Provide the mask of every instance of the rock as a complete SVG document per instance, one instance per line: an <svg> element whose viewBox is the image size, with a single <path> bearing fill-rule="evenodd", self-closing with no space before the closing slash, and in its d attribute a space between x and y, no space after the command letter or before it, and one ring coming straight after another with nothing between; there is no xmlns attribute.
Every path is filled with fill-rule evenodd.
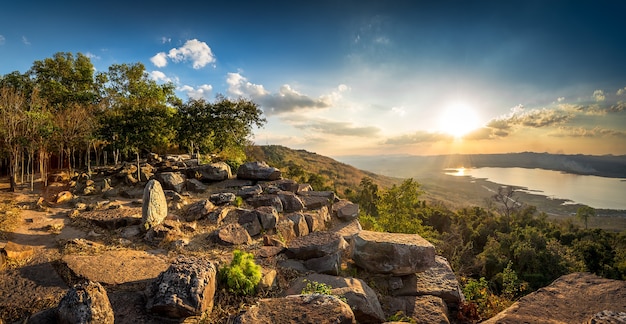
<svg viewBox="0 0 626 324"><path fill-rule="evenodd" d="M301 187L298 192L298 195L302 197L322 197L327 198L330 202L334 202L337 198L334 192L332 191L321 191L305 190ZM310 188L310 185L304 185L309 188Z"/></svg>
<svg viewBox="0 0 626 324"><path fill-rule="evenodd" d="M142 198L144 193L144 188L134 187L130 188L129 188L121 190L120 195L125 198L133 199L138 198Z"/></svg>
<svg viewBox="0 0 626 324"><path fill-rule="evenodd" d="M236 198L235 194L231 193L217 193L210 195L209 199L213 204L218 205L222 205L234 202Z"/></svg>
<svg viewBox="0 0 626 324"><path fill-rule="evenodd" d="M442 298L448 305L455 306L465 300L459 283L447 260L442 256L435 256L435 265L424 271L402 277L403 287L391 293L395 296L409 296L432 295Z"/></svg>
<svg viewBox="0 0 626 324"><path fill-rule="evenodd" d="M313 191L313 190L310 184L299 184L298 188L297 193L300 194L304 192Z"/></svg>
<svg viewBox="0 0 626 324"><path fill-rule="evenodd" d="M72 273L81 278L101 283L110 286L138 286L142 289L152 280L158 276L160 272L164 271L168 265L163 259L159 257L144 251L128 250L112 250L103 252L99 255L79 255L69 254L62 257L61 261Z"/></svg>
<svg viewBox="0 0 626 324"><path fill-rule="evenodd" d="M162 185L163 189L172 190L179 193L183 191L185 187L185 183L186 177L180 173L176 172L164 172L158 173L155 177Z"/></svg>
<svg viewBox="0 0 626 324"><path fill-rule="evenodd" d="M167 208L167 202L161 185L158 181L153 179L146 184L143 195L142 218L142 224L146 230L153 226L160 224L167 216L168 211Z"/></svg>
<svg viewBox="0 0 626 324"><path fill-rule="evenodd" d="M291 179L282 179L273 181L263 184L266 186L274 186L278 188L282 191L286 191L290 192L295 193L298 191L299 185L297 182Z"/></svg>
<svg viewBox="0 0 626 324"><path fill-rule="evenodd" d="M208 187L197 179L187 179L186 182L186 189L189 191L197 193L202 193L207 191Z"/></svg>
<svg viewBox="0 0 626 324"><path fill-rule="evenodd" d="M166 271L162 272L147 290L148 300L146 307L149 311L164 316L172 318L185 318L190 316L199 315L206 311L210 312L213 308L215 289L216 291L216 268L214 264L206 259L194 257L180 256L170 265Z"/></svg>
<svg viewBox="0 0 626 324"><path fill-rule="evenodd" d="M262 180L269 181L281 179L282 175L280 170L276 168L268 166L265 162L248 162L243 164L238 168L237 175L237 179L258 180Z"/></svg>
<svg viewBox="0 0 626 324"><path fill-rule="evenodd" d="M122 238L128 239L132 238L137 237L141 234L141 230L139 226L127 226L129 227L120 228L119 233Z"/></svg>
<svg viewBox="0 0 626 324"><path fill-rule="evenodd" d="M211 224L220 225L222 222L234 208L231 206L225 206L221 207L218 207L212 211L207 215L207 219Z"/></svg>
<svg viewBox="0 0 626 324"><path fill-rule="evenodd" d="M270 206L276 209L278 213L282 213L284 209L282 202L277 195L270 195L262 194L264 195L259 195L246 199L246 203L253 207L257 208L263 206Z"/></svg>
<svg viewBox="0 0 626 324"><path fill-rule="evenodd" d="M257 303L235 319L234 323L239 324L274 323L336 324L352 324L356 323L354 314L348 305L335 296L315 294L311 295L294 295L281 298L270 298L260 299Z"/></svg>
<svg viewBox="0 0 626 324"><path fill-rule="evenodd" d="M7 258L6 253L4 249L0 249L0 270L4 269L7 261Z"/></svg>
<svg viewBox="0 0 626 324"><path fill-rule="evenodd" d="M349 221L357 218L359 213L359 208L358 204L355 204L347 200L341 200L338 202L333 204L332 209L333 214L338 218L344 221Z"/></svg>
<svg viewBox="0 0 626 324"><path fill-rule="evenodd" d="M165 221L157 225L150 228L146 233L144 237L146 241L157 244L164 241L167 242L173 242L177 240L182 239L184 235L181 229L181 224L179 221L166 219Z"/></svg>
<svg viewBox="0 0 626 324"><path fill-rule="evenodd" d="M593 315L585 324L613 324L626 323L626 312L619 312L604 310Z"/></svg>
<svg viewBox="0 0 626 324"><path fill-rule="evenodd" d="M286 191L280 191L278 194L279 199L280 199L283 206L283 210L285 213L296 212L302 211L304 209L304 205L302 201L292 192Z"/></svg>
<svg viewBox="0 0 626 324"><path fill-rule="evenodd" d="M423 271L435 265L435 250L432 244L416 234L387 233L368 231L362 230L351 239L351 243L352 258L358 266L372 273L385 274L390 274L398 276L413 274L417 272Z"/></svg>
<svg viewBox="0 0 626 324"><path fill-rule="evenodd" d="M508 308L482 323L488 324L503 323L583 323L589 320L597 313L604 310L611 310L617 312L626 312L626 281L603 278L589 273L574 273L562 276L546 287L540 289L521 298Z"/></svg>
<svg viewBox="0 0 626 324"><path fill-rule="evenodd" d="M353 311L357 322L360 323L380 323L384 322L385 317L375 291L366 284L363 280L354 278L346 278L320 274L312 274L299 278L294 281L294 284L285 291L285 295L299 295L306 286L307 282L314 282L326 284L331 287L331 294L341 297L345 297L347 303Z"/></svg>
<svg viewBox="0 0 626 324"><path fill-rule="evenodd" d="M362 229L361 225L357 218L349 222L340 222L333 226L330 230L335 232L341 235L349 242L355 235L359 233Z"/></svg>
<svg viewBox="0 0 626 324"><path fill-rule="evenodd" d="M409 317L419 324L450 324L448 310L445 302L440 297L425 295L423 296L388 297L383 300L388 316L389 316L402 312L405 316Z"/></svg>
<svg viewBox="0 0 626 324"><path fill-rule="evenodd" d="M294 226L294 222L290 219L287 218L279 221L276 226L276 231L278 236L285 242L289 242L297 237L296 230L295 232Z"/></svg>
<svg viewBox="0 0 626 324"><path fill-rule="evenodd" d="M57 194L55 201L58 204L62 204L70 201L74 199L74 196L71 192L67 191L62 191Z"/></svg>
<svg viewBox="0 0 626 324"><path fill-rule="evenodd" d="M288 218L294 222L294 231L295 229L296 236L305 236L309 234L309 232L308 225L304 216L302 213L293 213L295 214L291 214L287 215Z"/></svg>
<svg viewBox="0 0 626 324"><path fill-rule="evenodd" d="M184 219L189 222L199 220L204 218L208 216L215 208L212 202L206 199L195 202L189 206L184 216Z"/></svg>
<svg viewBox="0 0 626 324"><path fill-rule="evenodd" d="M263 246L258 249L257 255L262 258L266 258L273 257L283 252L285 248L284 247L276 246Z"/></svg>
<svg viewBox="0 0 626 324"><path fill-rule="evenodd" d="M272 290L272 289L276 287L277 283L277 271L274 269L262 269L262 275L261 279L257 285L257 290L266 291Z"/></svg>
<svg viewBox="0 0 626 324"><path fill-rule="evenodd" d="M245 228L238 224L229 224L213 232L210 236L211 240L219 244L226 245L244 245L251 244L252 240L249 234Z"/></svg>
<svg viewBox="0 0 626 324"><path fill-rule="evenodd" d="M117 209L109 209L85 211L76 216L76 218L83 219L99 227L111 230L134 225L140 225L142 221L141 209L135 208L119 208Z"/></svg>
<svg viewBox="0 0 626 324"><path fill-rule="evenodd" d="M324 207L328 208L331 204L331 200L326 197L317 196L299 195L300 199L303 203L304 204L306 209L309 210L319 209L323 207Z"/></svg>
<svg viewBox="0 0 626 324"><path fill-rule="evenodd" d="M222 161L217 163L213 163L202 165L187 169L187 174L188 178L193 178L199 180L203 182L208 182L221 181L226 180L232 177L231 170L230 166Z"/></svg>
<svg viewBox="0 0 626 324"><path fill-rule="evenodd" d="M98 282L89 282L78 284L72 287L61 300L57 308L57 316L59 323L93 323L114 324L114 314L106 291Z"/></svg>
<svg viewBox="0 0 626 324"><path fill-rule="evenodd" d="M245 186L238 190L237 195L237 196L241 196L244 200L245 199L258 195L260 195L263 191L262 187L259 185L255 185L253 186Z"/></svg>
<svg viewBox="0 0 626 324"><path fill-rule="evenodd" d="M347 244L343 238L336 233L323 231L321 232L315 232L305 236L299 237L289 242L286 252L286 255L290 258L294 258L304 260L321 257L335 253L346 248Z"/></svg>
<svg viewBox="0 0 626 324"><path fill-rule="evenodd" d="M330 219L330 215L328 212L328 208L325 206L321 208L314 211L307 212L303 213L308 226L309 232L312 232L324 230L326 228L326 224Z"/></svg>
<svg viewBox="0 0 626 324"><path fill-rule="evenodd" d="M18 244L12 241L8 241L4 248L4 255L5 253L8 260L18 261L22 261L29 260L34 254L34 250L32 246L22 245L23 244Z"/></svg>
<svg viewBox="0 0 626 324"><path fill-rule="evenodd" d="M308 269L315 272L323 274L333 275L338 276L340 271L342 260L342 251L323 256L322 257L309 259L304 261L304 266Z"/></svg>
<svg viewBox="0 0 626 324"><path fill-rule="evenodd" d="M268 235L264 235L263 238L263 245L266 246L274 246L279 247L286 248L286 244L282 241L279 239L278 239L276 235L272 236Z"/></svg>
<svg viewBox="0 0 626 324"><path fill-rule="evenodd" d="M255 209L255 211L263 229L267 230L275 228L279 217L278 213L274 207L270 206L262 206Z"/></svg>
<svg viewBox="0 0 626 324"><path fill-rule="evenodd" d="M250 236L255 236L261 233L262 228L257 212L253 210L250 210L240 215L238 219L238 223L247 230Z"/></svg>
<svg viewBox="0 0 626 324"><path fill-rule="evenodd" d="M289 259L285 259L287 260L282 260L278 261L277 265L282 268L287 269L298 272L298 273L303 274L311 272L305 267L303 262L301 260Z"/></svg>

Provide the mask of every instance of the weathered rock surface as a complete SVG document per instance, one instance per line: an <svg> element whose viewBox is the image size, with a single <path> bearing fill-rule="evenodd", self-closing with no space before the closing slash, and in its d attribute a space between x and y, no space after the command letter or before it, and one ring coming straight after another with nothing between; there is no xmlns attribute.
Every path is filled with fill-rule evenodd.
<svg viewBox="0 0 626 324"><path fill-rule="evenodd" d="M202 258L192 257L178 257L168 268L168 269L160 274L147 290L148 300L146 307L151 312L172 318L183 318L195 315L199 315L205 311L211 311L213 306L216 287L216 268L214 264L208 260Z"/></svg>
<svg viewBox="0 0 626 324"><path fill-rule="evenodd" d="M296 236L300 237L301 236L305 236L309 234L308 223L307 225L306 219L302 213L295 213L287 215L287 218L294 222L294 228Z"/></svg>
<svg viewBox="0 0 626 324"><path fill-rule="evenodd" d="M338 218L344 221L349 221L357 218L359 213L359 205L351 202L343 199L333 204L332 209L333 214Z"/></svg>
<svg viewBox="0 0 626 324"><path fill-rule="evenodd" d="M263 194L261 195L253 196L247 199L246 198L246 203L256 208L263 206L270 206L275 208L281 214L284 210L282 202L278 196L276 195Z"/></svg>
<svg viewBox="0 0 626 324"><path fill-rule="evenodd" d="M388 317L397 313L400 312L409 317L419 324L448 324L450 323L448 311L446 304L440 297L425 295L423 296L386 297L383 303L386 307L385 311Z"/></svg>
<svg viewBox="0 0 626 324"><path fill-rule="evenodd" d="M296 196L293 192L287 191L280 191L278 194L279 199L280 199L283 206L283 210L285 213L296 212L302 211L305 208L303 203L298 196Z"/></svg>
<svg viewBox="0 0 626 324"><path fill-rule="evenodd" d="M330 219L330 215L328 211L328 207L324 206L319 209L311 211L305 212L304 216L308 226L309 232L312 232L324 230L326 228L326 224Z"/></svg>
<svg viewBox="0 0 626 324"><path fill-rule="evenodd" d="M107 209L86 211L78 215L77 218L86 220L97 226L107 229L118 229L123 227L142 224L142 211L138 208L118 208L116 209Z"/></svg>
<svg viewBox="0 0 626 324"><path fill-rule="evenodd" d="M276 231L278 235L283 241L288 243L297 237L296 232L294 228L294 222L290 219L286 218L279 221L276 226Z"/></svg>
<svg viewBox="0 0 626 324"><path fill-rule="evenodd" d="M276 168L271 167L264 162L247 162L240 166L237 172L237 179L258 180L263 180L268 181L277 180L281 178L282 174L280 170Z"/></svg>
<svg viewBox="0 0 626 324"><path fill-rule="evenodd" d="M155 177L161 184L164 189L168 190L172 190L179 193L184 190L185 186L186 177L178 172L161 172L163 173L158 173Z"/></svg>
<svg viewBox="0 0 626 324"><path fill-rule="evenodd" d="M107 251L99 255L66 255L62 258L62 262L77 276L89 280L107 285L121 285L144 286L151 280L155 278L168 267L168 263L161 258L143 251L129 250L113 250Z"/></svg>
<svg viewBox="0 0 626 324"><path fill-rule="evenodd" d="M192 178L193 179L187 179L186 182L185 186L187 190L192 192L201 193L207 191L208 187L208 186L204 184L200 181L196 179Z"/></svg>
<svg viewBox="0 0 626 324"><path fill-rule="evenodd" d="M275 208L270 206L262 206L255 209L255 211L263 229L267 230L275 228L279 217L279 215Z"/></svg>
<svg viewBox="0 0 626 324"><path fill-rule="evenodd" d="M314 258L306 260L303 263L306 268L312 271L319 273L338 276L340 271L342 260L342 251L333 253L318 258Z"/></svg>
<svg viewBox="0 0 626 324"><path fill-rule="evenodd" d="M286 255L291 258L305 260L322 257L331 254L335 253L346 248L347 244L341 236L333 232L322 231L318 232L314 232L308 235L296 238L289 243L286 251Z"/></svg>
<svg viewBox="0 0 626 324"><path fill-rule="evenodd" d="M167 216L168 211L166 198L161 185L158 181L153 179L153 180L148 181L144 189L143 195L142 218L142 225L147 229L153 226L160 224Z"/></svg>
<svg viewBox="0 0 626 324"><path fill-rule="evenodd" d="M218 205L222 205L227 204L232 202L236 200L236 195L232 193L225 192L223 193L218 193L212 194L209 198L209 199L213 204Z"/></svg>
<svg viewBox="0 0 626 324"><path fill-rule="evenodd" d="M194 221L202 219L208 216L210 212L214 210L215 208L214 204L208 199L204 199L191 204L188 208L186 212L184 217L186 221L191 222L189 221Z"/></svg>
<svg viewBox="0 0 626 324"><path fill-rule="evenodd" d="M444 257L436 256L434 266L424 271L402 277L403 284L401 288L393 291L392 294L396 296L409 296L432 295L442 298L447 304L452 306L464 301L464 297L457 279L448 262Z"/></svg>
<svg viewBox="0 0 626 324"><path fill-rule="evenodd" d="M238 222L241 226L247 230L250 236L255 236L261 233L262 227L259 219L258 214L255 210L251 210L244 213L239 216Z"/></svg>
<svg viewBox="0 0 626 324"><path fill-rule="evenodd" d="M240 225L235 223L236 224L229 224L217 230L210 235L210 239L215 242L219 244L226 245L240 245L251 244L252 240L247 230Z"/></svg>
<svg viewBox="0 0 626 324"><path fill-rule="evenodd" d="M364 281L354 278L346 278L320 274L312 274L299 278L295 280L294 284L285 291L285 295L299 295L306 286L307 282L314 282L323 283L331 287L331 291L333 295L345 297L353 312L358 323L380 323L384 321L384 314L375 292Z"/></svg>
<svg viewBox="0 0 626 324"><path fill-rule="evenodd" d="M57 318L59 323L66 323L70 324L81 323L93 323L114 324L114 314L106 291L98 282L87 282L73 286L61 300L57 308Z"/></svg>
<svg viewBox="0 0 626 324"><path fill-rule="evenodd" d="M216 163L212 163L191 168L187 169L187 178L194 178L203 182L208 182L221 181L226 180L232 177L231 170L229 165L223 162Z"/></svg>
<svg viewBox="0 0 626 324"><path fill-rule="evenodd" d="M246 312L235 319L235 323L242 324L254 324L261 323L265 324L276 323L329 324L351 324L356 323L354 314L348 305L338 298L333 296L315 294L313 295L295 295L282 298L277 298L261 299L256 305L249 308Z"/></svg>
<svg viewBox="0 0 626 324"><path fill-rule="evenodd" d="M607 279L588 273L574 273L560 277L551 284L519 299L516 303L487 321L483 322L487 324L506 323L583 323L591 319L596 313L606 310L617 312L626 312L626 281Z"/></svg>
<svg viewBox="0 0 626 324"><path fill-rule="evenodd" d="M254 186L245 186L239 189L237 193L237 195L243 197L241 198L246 199L260 194L264 191L260 185L256 185Z"/></svg>
<svg viewBox="0 0 626 324"><path fill-rule="evenodd" d="M433 245L417 234L386 233L367 231L362 230L351 239L351 243L352 258L357 265L362 268L373 273L386 274L390 274L398 276L407 275L426 270L435 265L435 250Z"/></svg>
<svg viewBox="0 0 626 324"><path fill-rule="evenodd" d="M585 324L615 324L626 323L626 312L620 312L610 311L604 310L606 311L599 312L593 315Z"/></svg>

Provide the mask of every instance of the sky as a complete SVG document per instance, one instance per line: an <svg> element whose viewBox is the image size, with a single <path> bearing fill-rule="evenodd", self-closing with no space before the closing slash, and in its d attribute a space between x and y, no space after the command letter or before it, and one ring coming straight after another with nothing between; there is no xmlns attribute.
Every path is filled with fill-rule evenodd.
<svg viewBox="0 0 626 324"><path fill-rule="evenodd" d="M219 93L233 99L244 97L260 105L268 122L254 131L254 144L276 144L329 156L406 154L423 155L467 153L500 153L528 151L571 154L626 155L626 1L446 1L363 0L307 1L150 2L136 1L22 1L5 2L0 9L0 76L15 71L25 72L36 62L60 52L88 54L97 71L105 71L113 64L143 62L150 77L159 83L172 81L181 100L204 98L212 102Z"/></svg>

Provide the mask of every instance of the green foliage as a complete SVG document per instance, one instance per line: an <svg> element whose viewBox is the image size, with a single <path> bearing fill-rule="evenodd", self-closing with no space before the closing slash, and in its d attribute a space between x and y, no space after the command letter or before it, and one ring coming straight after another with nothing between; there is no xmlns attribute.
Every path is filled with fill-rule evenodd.
<svg viewBox="0 0 626 324"><path fill-rule="evenodd" d="M464 285L462 290L467 302L476 305L476 308L481 319L485 319L490 318L511 305L512 301L504 297L498 296L492 293L489 287L487 280L483 277L478 280L472 279L468 279Z"/></svg>
<svg viewBox="0 0 626 324"><path fill-rule="evenodd" d="M338 297L341 300L347 303L347 299L343 296L339 296L332 293L332 287L324 283L317 282L315 281L311 281L304 279L306 286L302 289L301 294L318 294L334 296Z"/></svg>
<svg viewBox="0 0 626 324"><path fill-rule="evenodd" d="M596 212L594 208L587 206L583 206L579 208L578 207L576 214L576 218L584 222L585 226L585 229L589 228L588 227L588 220L590 217L594 217L596 216Z"/></svg>
<svg viewBox="0 0 626 324"><path fill-rule="evenodd" d="M414 323L418 323L416 322L418 321L413 318L406 316L403 311L399 311L394 314L388 317L387 320L389 322L401 322Z"/></svg>
<svg viewBox="0 0 626 324"><path fill-rule="evenodd" d="M229 266L225 266L220 269L218 275L219 279L227 286L229 291L239 295L250 295L254 293L257 285L261 279L261 267L256 264L252 255L253 254L238 250L233 250L233 259Z"/></svg>

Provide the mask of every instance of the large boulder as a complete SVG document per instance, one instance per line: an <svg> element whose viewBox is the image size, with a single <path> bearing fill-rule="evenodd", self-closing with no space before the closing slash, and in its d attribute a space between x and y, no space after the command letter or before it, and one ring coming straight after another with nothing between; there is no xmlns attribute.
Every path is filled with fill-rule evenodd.
<svg viewBox="0 0 626 324"><path fill-rule="evenodd" d="M359 213L359 205L351 202L347 200L341 200L333 204L332 209L333 214L338 218L344 221L349 221L357 218Z"/></svg>
<svg viewBox="0 0 626 324"><path fill-rule="evenodd" d="M261 194L263 191L262 187L259 185L256 185L252 186L245 186L239 189L237 193L237 196L241 196L244 200L245 199Z"/></svg>
<svg viewBox="0 0 626 324"><path fill-rule="evenodd" d="M310 281L324 284L331 287L331 294L345 298L348 304L353 311L356 319L358 323L380 323L384 322L385 317L375 291L366 284L363 280L355 278L346 278L322 274L312 274L302 277L295 280L292 286L285 291L285 295L295 295L300 294Z"/></svg>
<svg viewBox="0 0 626 324"><path fill-rule="evenodd" d="M288 243L286 254L289 257L304 260L321 257L335 253L346 248L348 243L339 235L333 232L319 231L321 232L314 232L308 235L299 237Z"/></svg>
<svg viewBox="0 0 626 324"><path fill-rule="evenodd" d="M72 287L61 300L57 308L57 315L58 323L66 323L70 324L81 323L93 323L114 324L114 314L106 291L98 282L90 282L80 283Z"/></svg>
<svg viewBox="0 0 626 324"><path fill-rule="evenodd" d="M187 222L199 220L207 217L215 208L212 202L207 199L203 199L192 204L188 207L184 217Z"/></svg>
<svg viewBox="0 0 626 324"><path fill-rule="evenodd" d="M234 322L238 324L277 323L338 324L352 324L356 323L354 314L348 305L335 296L315 294L309 295L294 295L281 298L268 298L259 300L256 305L252 306L244 313L238 316Z"/></svg>
<svg viewBox="0 0 626 324"><path fill-rule="evenodd" d="M386 313L390 316L401 312L413 320L412 323L425 324L450 324L448 309L446 303L440 298L435 296L425 295L423 296L386 297L383 302Z"/></svg>
<svg viewBox="0 0 626 324"><path fill-rule="evenodd" d="M306 219L302 213L292 213L294 214L290 214L286 217L294 222L294 229L297 237L298 236L305 236L309 234L309 230L308 225L306 221Z"/></svg>
<svg viewBox="0 0 626 324"><path fill-rule="evenodd" d="M218 205L223 205L231 203L235 201L236 199L236 195L232 193L228 192L222 192L218 193L215 193L210 195L209 200L214 204L220 206Z"/></svg>
<svg viewBox="0 0 626 324"><path fill-rule="evenodd" d="M226 180L232 177L231 170L230 166L222 161L217 163L213 163L202 165L195 167L187 169L187 174L188 178L194 178L203 182L210 182L221 181Z"/></svg>
<svg viewBox="0 0 626 324"><path fill-rule="evenodd" d="M163 172L156 175L155 177L161 184L164 189L168 190L172 190L178 193L182 192L184 190L186 181L186 177L180 173L176 172Z"/></svg>
<svg viewBox="0 0 626 324"><path fill-rule="evenodd" d="M147 291L148 301L146 307L150 312L155 313L172 318L183 318L201 314L206 311L211 311L213 306L216 287L216 268L213 263L203 258L180 256L170 265L168 269L160 274Z"/></svg>
<svg viewBox="0 0 626 324"><path fill-rule="evenodd" d="M268 206L262 206L255 209L255 211L263 229L265 230L274 229L277 223L279 215L277 211L274 207Z"/></svg>
<svg viewBox="0 0 626 324"><path fill-rule="evenodd" d="M372 273L385 274L391 274L397 276L407 275L426 270L435 265L435 249L432 244L416 234L387 233L368 231L363 230L352 237L351 242L352 259L358 266Z"/></svg>
<svg viewBox="0 0 626 324"><path fill-rule="evenodd" d="M617 312L626 312L626 281L620 280L606 279L590 273L573 273L560 277L548 286L531 293L521 298L511 306L487 321L483 322L487 324L506 323L586 323L599 312L606 310ZM618 322L600 322L604 323L620 323Z"/></svg>
<svg viewBox="0 0 626 324"><path fill-rule="evenodd" d="M204 184L200 181L194 178L190 179L187 179L185 185L187 190L193 192L198 193L202 193L207 191L208 190L208 186Z"/></svg>
<svg viewBox="0 0 626 324"><path fill-rule="evenodd" d="M270 206L276 208L277 212L282 213L284 209L283 208L283 204L280 198L276 195L262 194L264 195L257 195L250 198L246 199L246 203L256 208L263 206Z"/></svg>
<svg viewBox="0 0 626 324"><path fill-rule="evenodd" d="M402 277L403 284L401 288L391 293L396 296L411 296L432 295L442 298L448 305L452 306L456 305L465 300L459 283L447 260L442 256L435 256L435 265L424 271Z"/></svg>
<svg viewBox="0 0 626 324"><path fill-rule="evenodd" d="M278 196L281 201L283 206L283 210L285 213L296 212L302 211L304 208L304 204L297 195L292 192L288 191L279 191Z"/></svg>
<svg viewBox="0 0 626 324"><path fill-rule="evenodd" d="M264 162L247 162L240 166L237 172L237 179L258 180L269 181L281 179L282 175L281 171L277 168L271 167Z"/></svg>
<svg viewBox="0 0 626 324"><path fill-rule="evenodd" d="M229 224L215 231L210 235L210 239L215 242L219 244L230 246L235 245L245 245L250 244L252 240L247 230L240 225L236 223L234 224Z"/></svg>
<svg viewBox="0 0 626 324"><path fill-rule="evenodd" d="M312 232L324 230L326 228L326 224L330 219L330 215L328 211L328 207L325 206L321 208L316 210L305 212L304 216L308 226L309 232Z"/></svg>
<svg viewBox="0 0 626 324"><path fill-rule="evenodd" d="M250 236L255 236L260 234L262 230L262 227L259 219L258 214L255 210L250 210L240 215L237 222L244 228L247 230Z"/></svg>
<svg viewBox="0 0 626 324"><path fill-rule="evenodd" d="M148 229L153 226L160 224L167 216L168 211L166 198L161 185L158 180L149 180L144 189L143 195L142 218L143 228Z"/></svg>

